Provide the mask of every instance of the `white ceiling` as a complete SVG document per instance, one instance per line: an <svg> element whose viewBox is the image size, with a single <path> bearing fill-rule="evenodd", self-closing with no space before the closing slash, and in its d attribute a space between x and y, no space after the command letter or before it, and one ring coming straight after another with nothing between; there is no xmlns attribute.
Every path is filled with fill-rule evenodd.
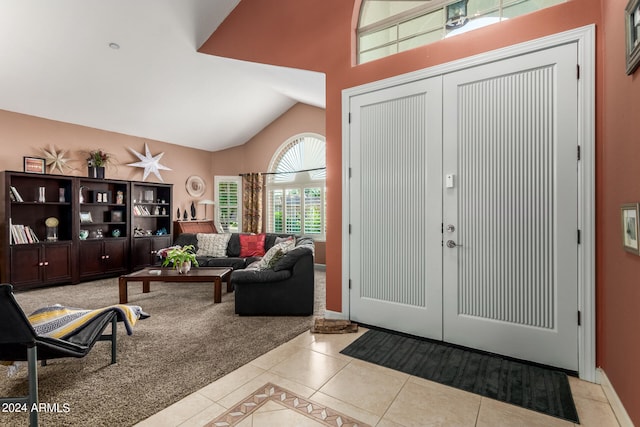
<svg viewBox="0 0 640 427"><path fill-rule="evenodd" d="M0 109L212 151L243 144L297 102L325 108L325 79L322 73L290 69L227 59L199 53L196 51L241 0L0 0ZM117 50L109 47L111 41L121 46Z"/></svg>

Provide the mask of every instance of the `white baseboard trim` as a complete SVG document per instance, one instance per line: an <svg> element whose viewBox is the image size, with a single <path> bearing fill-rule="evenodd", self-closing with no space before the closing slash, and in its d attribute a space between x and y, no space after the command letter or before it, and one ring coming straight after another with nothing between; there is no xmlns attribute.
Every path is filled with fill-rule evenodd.
<svg viewBox="0 0 640 427"><path fill-rule="evenodd" d="M633 427L634 425L611 383L605 373L601 368L597 368L596 372L597 374L597 382L600 383L603 390L621 427Z"/></svg>

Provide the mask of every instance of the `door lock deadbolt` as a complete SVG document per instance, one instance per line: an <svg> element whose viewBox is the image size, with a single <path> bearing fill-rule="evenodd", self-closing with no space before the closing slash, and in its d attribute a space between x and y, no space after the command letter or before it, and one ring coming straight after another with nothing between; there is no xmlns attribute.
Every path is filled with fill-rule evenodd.
<svg viewBox="0 0 640 427"><path fill-rule="evenodd" d="M446 246L449 248L461 247L463 245L459 244L456 244L456 242L452 240L448 240L446 243Z"/></svg>

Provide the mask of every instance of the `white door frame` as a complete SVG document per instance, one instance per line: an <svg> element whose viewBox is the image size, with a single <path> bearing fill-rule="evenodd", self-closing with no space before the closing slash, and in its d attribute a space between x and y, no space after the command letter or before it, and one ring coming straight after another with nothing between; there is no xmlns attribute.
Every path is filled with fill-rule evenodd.
<svg viewBox="0 0 640 427"><path fill-rule="evenodd" d="M578 309L581 313L581 325L578 330L579 377L587 381L596 382L595 349L595 210L595 26L594 24L534 40L406 74L343 90L342 95L342 280L342 312L326 313L330 317L349 318L350 313L349 292L350 263L349 258L349 208L350 204L349 183L349 146L349 112L350 98L364 93L435 76L442 75L467 68L568 43L576 43L578 51L578 64L580 68L580 78L578 82L578 140L581 147L581 159L578 163L578 222L581 233L581 243L578 247Z"/></svg>

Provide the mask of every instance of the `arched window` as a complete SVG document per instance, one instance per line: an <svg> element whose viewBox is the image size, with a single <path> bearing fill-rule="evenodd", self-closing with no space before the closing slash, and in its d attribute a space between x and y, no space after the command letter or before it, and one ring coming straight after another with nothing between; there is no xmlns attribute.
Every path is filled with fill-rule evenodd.
<svg viewBox="0 0 640 427"><path fill-rule="evenodd" d="M317 240L324 240L326 233L326 223L325 219L326 205L325 195L326 191L326 165L325 142L324 136L308 133L294 136L285 142L276 153L272 159L269 168L270 174L267 178L267 231L275 233L286 233L306 235Z"/></svg>
<svg viewBox="0 0 640 427"><path fill-rule="evenodd" d="M441 39L517 16L565 2L566 0L388 0L362 0L358 24L358 63L363 63L437 41Z"/></svg>

